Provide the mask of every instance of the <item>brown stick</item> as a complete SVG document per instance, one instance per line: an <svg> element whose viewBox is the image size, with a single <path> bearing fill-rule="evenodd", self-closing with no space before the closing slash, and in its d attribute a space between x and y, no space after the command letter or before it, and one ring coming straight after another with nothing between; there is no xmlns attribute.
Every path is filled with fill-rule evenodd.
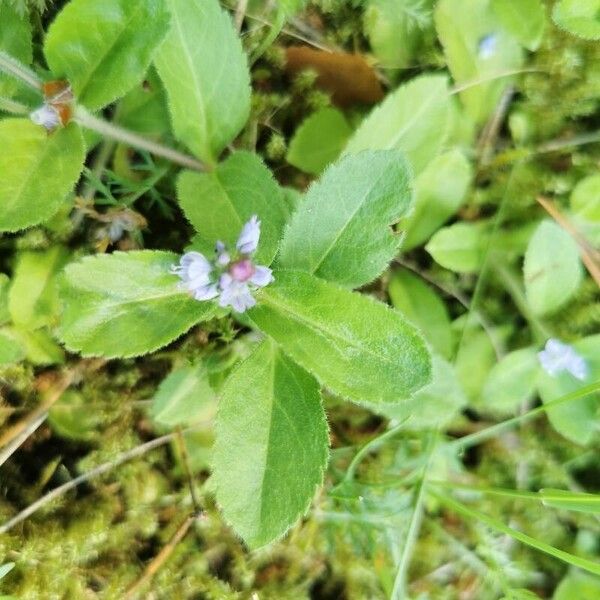
<svg viewBox="0 0 600 600"><path fill-rule="evenodd" d="M123 600L133 600L140 589L149 582L168 559L180 541L184 538L192 524L197 518L197 514L192 514L187 517L166 545L160 551L157 555L148 565L141 576L127 591Z"/></svg>
<svg viewBox="0 0 600 600"><path fill-rule="evenodd" d="M107 472L127 461L142 455L151 450L167 443L174 439L177 434L171 433L145 443L125 452L120 454L112 460L104 463L95 468L52 490L43 496L6 522L0 526L0 534L5 533L13 527L26 519L45 505L84 482Z"/></svg>
<svg viewBox="0 0 600 600"><path fill-rule="evenodd" d="M542 196L538 196L537 201L552 217L561 227L571 235L578 245L582 260L588 271L600 288L600 252L593 247L588 241L555 206L549 199Z"/></svg>

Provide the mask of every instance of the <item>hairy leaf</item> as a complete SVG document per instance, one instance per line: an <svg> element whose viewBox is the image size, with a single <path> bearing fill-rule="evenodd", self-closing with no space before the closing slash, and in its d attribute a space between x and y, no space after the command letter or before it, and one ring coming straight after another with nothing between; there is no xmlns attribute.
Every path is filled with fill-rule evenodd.
<svg viewBox="0 0 600 600"><path fill-rule="evenodd" d="M459 222L453 225L441 229L434 234L425 248L438 264L453 271L461 273L477 272L482 263L486 240L483 227L477 223Z"/></svg>
<svg viewBox="0 0 600 600"><path fill-rule="evenodd" d="M160 384L151 404L150 414L154 422L167 427L175 427L179 425L189 425L195 422L207 420L212 417L216 406L214 393L209 383L207 370L201 362L195 365L182 367L171 372Z"/></svg>
<svg viewBox="0 0 600 600"><path fill-rule="evenodd" d="M7 119L0 122L0 172L3 176L0 192L0 231L14 231L44 222L56 212L79 178L85 156L83 140L79 127L74 123L49 135L44 129L25 119Z"/></svg>
<svg viewBox="0 0 600 600"><path fill-rule="evenodd" d="M556 25L572 34L584 39L591 40L596 40L600 39L600 0L559 0L553 7L552 17Z"/></svg>
<svg viewBox="0 0 600 600"><path fill-rule="evenodd" d="M186 171L181 174L178 181L178 198L186 216L199 234L194 240L194 247L208 254L213 252L216 240L222 240L233 249L243 225L255 213L261 221L261 235L256 260L260 263L269 265L276 253L286 218L287 209L280 189L268 169L257 155L246 152L235 152L208 174Z"/></svg>
<svg viewBox="0 0 600 600"><path fill-rule="evenodd" d="M453 348L453 339L448 312L445 304L432 288L419 277L405 270L395 273L389 283L388 292L393 306L406 316L408 320L418 327L432 347L445 358L449 358Z"/></svg>
<svg viewBox="0 0 600 600"><path fill-rule="evenodd" d="M566 303L578 289L583 277L582 267L577 244L566 231L552 221L546 220L539 225L532 237L527 248L523 269L526 295L529 305L536 316L554 312Z"/></svg>
<svg viewBox="0 0 600 600"><path fill-rule="evenodd" d="M383 102L370 113L350 139L345 149L345 154L354 154L362 150L395 149L402 150L408 158L415 173L419 173L440 151L443 146L449 125L449 115L450 99L446 75L424 75L413 79L408 83L401 86L387 97Z"/></svg>
<svg viewBox="0 0 600 600"><path fill-rule="evenodd" d="M156 65L167 90L174 133L196 156L209 163L214 163L223 149L239 132L248 118L250 107L250 84L247 60L228 14L221 9L217 0L168 0L172 16L171 29L156 58Z"/></svg>
<svg viewBox="0 0 600 600"><path fill-rule="evenodd" d="M55 276L59 269L63 266L67 259L67 254L64 248L57 246L43 252L26 252L20 255L14 271L13 279L9 294L9 309L13 322L17 325L31 329L36 329L45 325L52 323L57 316L59 309L58 295Z"/></svg>
<svg viewBox="0 0 600 600"><path fill-rule="evenodd" d="M409 169L401 153L393 150L361 153L347 156L328 169L320 180L311 187L292 218L283 240L279 264L284 268L303 270L323 278L352 288L364 285L380 275L397 251L400 239L391 228L409 208L412 200Z"/></svg>
<svg viewBox="0 0 600 600"><path fill-rule="evenodd" d="M0 3L0 51L3 51L20 61L28 65L32 62L32 38L31 27L27 16L21 14L13 7L5 2ZM19 89L19 83L13 78L0 72L0 96L10 97Z"/></svg>
<svg viewBox="0 0 600 600"><path fill-rule="evenodd" d="M492 368L489 374L482 393L483 406L496 414L510 414L515 412L522 403L532 398L536 390L536 378L540 367L535 350L531 348L522 348L506 355Z"/></svg>
<svg viewBox="0 0 600 600"><path fill-rule="evenodd" d="M392 405L382 404L370 406L374 411L391 419L402 421L406 419L406 428L410 430L442 428L447 425L467 403L467 398L452 364L434 353L432 359L432 381L414 394L400 403Z"/></svg>
<svg viewBox="0 0 600 600"><path fill-rule="evenodd" d="M116 252L110 255L89 256L66 267L61 293L64 304L64 310L59 336L68 349L79 352L85 356L126 357L142 355L155 350L172 341L198 322L211 318L216 311L214 303L196 301L178 287L179 278L169 273L170 266L177 262L177 256L171 252L149 251L133 251L128 253Z"/></svg>
<svg viewBox="0 0 600 600"><path fill-rule="evenodd" d="M433 159L415 180L414 189L415 200L413 209L407 218L402 221L402 227L407 233L402 245L404 251L410 249L423 243L458 210L464 201L473 175L472 165L458 149L454 149Z"/></svg>
<svg viewBox="0 0 600 600"><path fill-rule="evenodd" d="M286 158L289 163L306 172L317 175L339 156L352 132L351 128L343 114L335 108L328 107L315 112L302 122L295 132L290 142Z"/></svg>
<svg viewBox="0 0 600 600"><path fill-rule="evenodd" d="M164 0L71 0L62 10L51 25L45 40L44 51L48 64L56 77L65 77L70 83L79 102L93 110L99 109L120 97L141 82L150 64L153 55L168 30L169 16Z"/></svg>
<svg viewBox="0 0 600 600"><path fill-rule="evenodd" d="M354 293L300 271L276 271L274 282L257 293L258 305L249 311L250 317L258 327L277 341L285 352L311 373L324 385L340 396L357 402L394 403L408 396L429 382L431 373L431 361L426 345L416 329L397 312L382 304L362 295Z"/></svg>
<svg viewBox="0 0 600 600"><path fill-rule="evenodd" d="M25 350L19 341L12 332L6 329L0 330L0 366L18 362L25 357Z"/></svg>
<svg viewBox="0 0 600 600"><path fill-rule="evenodd" d="M509 32L522 44L528 49L532 51L536 50L540 45L544 30L545 24L545 10L541 0L520 0L516 2L513 0L492 0L492 7L496 16L505 29Z"/></svg>
<svg viewBox="0 0 600 600"><path fill-rule="evenodd" d="M265 340L231 375L224 388L218 410L213 465L217 499L226 519L250 547L263 546L284 534L308 508L317 488L321 484L328 457L328 429L320 398L319 386L311 376L279 351L273 341Z"/></svg>
<svg viewBox="0 0 600 600"><path fill-rule="evenodd" d="M523 58L522 50L516 40L508 33L503 30L490 5L489 0L439 0L435 10L435 20L438 36L443 46L449 68L457 84L463 84L467 87L459 94L468 115L478 124L483 123L496 107L503 92L512 80L505 74L521 67Z"/></svg>

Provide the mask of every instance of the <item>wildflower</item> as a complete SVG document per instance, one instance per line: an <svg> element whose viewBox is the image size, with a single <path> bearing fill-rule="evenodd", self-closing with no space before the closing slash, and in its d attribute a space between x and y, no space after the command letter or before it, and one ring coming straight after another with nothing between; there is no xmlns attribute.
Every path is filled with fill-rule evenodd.
<svg viewBox="0 0 600 600"><path fill-rule="evenodd" d="M200 252L191 251L182 256L179 265L172 267L171 272L179 276L182 280L181 286L188 290L195 299L200 301L215 298L219 294L217 284L212 281L210 276L213 270L211 263Z"/></svg>
<svg viewBox="0 0 600 600"><path fill-rule="evenodd" d="M491 58L495 54L497 43L497 35L493 33L486 35L479 40L478 47L478 54L480 58L485 59Z"/></svg>
<svg viewBox="0 0 600 600"><path fill-rule="evenodd" d="M256 250L260 236L260 222L255 214L243 227L237 242L236 246L239 252L243 254L251 254Z"/></svg>
<svg viewBox="0 0 600 600"><path fill-rule="evenodd" d="M217 241L215 249L215 259L211 262L201 253L193 251L183 255L178 266L172 266L171 272L182 279L180 285L189 291L196 300L208 300L219 297L219 306L224 307L230 306L237 312L242 313L256 304L253 292L273 281L272 271L268 267L254 264L251 256L257 249L260 236L260 222L255 214L243 227L236 245L237 252L232 256L223 242Z"/></svg>
<svg viewBox="0 0 600 600"><path fill-rule="evenodd" d="M554 338L548 340L544 349L538 353L538 359L543 369L550 375L554 377L565 371L569 373L574 377L580 380L586 380L588 373L588 367L585 359L578 354L572 346L563 343Z"/></svg>
<svg viewBox="0 0 600 600"><path fill-rule="evenodd" d="M33 123L43 126L47 131L51 132L61 125L61 118L57 109L53 106L45 102L42 106L30 113L30 118Z"/></svg>

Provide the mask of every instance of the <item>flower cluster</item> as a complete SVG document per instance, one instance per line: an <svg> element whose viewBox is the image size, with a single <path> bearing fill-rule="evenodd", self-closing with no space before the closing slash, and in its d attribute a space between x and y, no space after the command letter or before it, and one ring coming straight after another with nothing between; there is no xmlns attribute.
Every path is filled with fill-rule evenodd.
<svg viewBox="0 0 600 600"><path fill-rule="evenodd" d="M538 353L538 358L542 367L549 375L554 376L558 375L566 371L579 380L585 380L588 375L588 367L585 359L578 354L572 346L563 343L556 339L552 338L548 340L544 349Z"/></svg>
<svg viewBox="0 0 600 600"><path fill-rule="evenodd" d="M255 265L251 258L257 249L260 236L260 222L255 214L243 227L236 244L236 253L231 254L224 243L219 240L216 244L216 257L210 261L201 252L192 251L185 253L181 258L179 264L172 267L171 272L181 278L180 286L188 290L196 300L203 301L219 298L219 306L224 307L230 306L237 312L242 313L256 304L252 292L273 282L272 270L265 266Z"/></svg>

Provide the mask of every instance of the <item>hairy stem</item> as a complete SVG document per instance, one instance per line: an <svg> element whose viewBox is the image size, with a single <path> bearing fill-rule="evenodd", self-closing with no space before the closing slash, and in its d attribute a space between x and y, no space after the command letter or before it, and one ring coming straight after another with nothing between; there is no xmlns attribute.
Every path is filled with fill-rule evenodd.
<svg viewBox="0 0 600 600"><path fill-rule="evenodd" d="M42 80L38 77L36 73L11 56L5 53L0 51L0 70L17 79L18 79L30 87L39 91L42 91Z"/></svg>
<svg viewBox="0 0 600 600"><path fill-rule="evenodd" d="M149 152L157 156L160 156L184 167L200 171L206 171L207 167L203 163L192 157L176 150L153 141L121 127L108 122L94 116L89 113L79 105L75 110L74 120L84 127L95 131L106 137Z"/></svg>

